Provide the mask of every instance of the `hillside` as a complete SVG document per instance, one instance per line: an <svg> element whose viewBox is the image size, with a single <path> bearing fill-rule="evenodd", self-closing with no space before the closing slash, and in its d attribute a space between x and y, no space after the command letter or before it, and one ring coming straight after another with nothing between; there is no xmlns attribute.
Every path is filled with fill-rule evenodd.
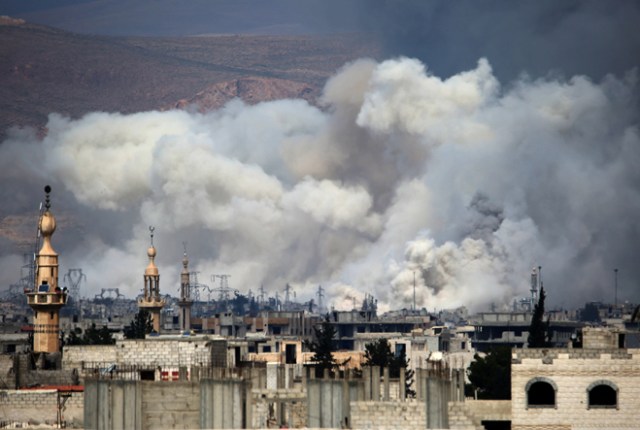
<svg viewBox="0 0 640 430"><path fill-rule="evenodd" d="M11 126L44 126L48 113L55 112L77 117L91 111L118 111L124 113L199 103L203 109L218 107L231 97L240 97L250 103L286 97L301 97L313 101L330 75L345 62L364 56L378 57L379 48L364 35L346 34L327 36L265 36L237 35L172 38L129 38L83 35L4 18L0 20L0 79L0 136Z"/></svg>

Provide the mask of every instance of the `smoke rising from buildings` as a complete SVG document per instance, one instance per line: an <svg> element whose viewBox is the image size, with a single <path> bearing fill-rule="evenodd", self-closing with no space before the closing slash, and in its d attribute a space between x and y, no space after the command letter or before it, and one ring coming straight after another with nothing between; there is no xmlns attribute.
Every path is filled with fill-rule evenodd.
<svg viewBox="0 0 640 430"><path fill-rule="evenodd" d="M516 296L527 295L530 268L541 264L551 304L568 305L609 298L614 266L620 269L619 298L637 301L639 225L635 220L640 208L640 151L636 72L595 82L581 75L567 79L523 79L501 86L488 61L481 58L475 68L446 78L434 76L418 59L398 58L379 63L363 59L347 65L326 83L321 109L293 99L248 106L235 100L220 110L204 114L184 111L146 112L130 115L95 112L75 120L51 114L43 140L28 130L14 132L0 147L0 169L3 187L18 197L4 199L5 213L35 211L43 184L53 185L52 209L61 222L52 243L61 256L61 273L72 267L82 267L88 278L87 297L104 288L118 288L130 297L140 293L149 239L147 226L154 225L162 292L177 294L184 240L188 243L191 270L200 271L200 282L210 283L210 274L232 274L228 284L244 293L263 286L270 291L282 291L287 282L294 286L299 300L311 300L319 283L326 288L328 303L347 309L367 292L377 297L382 309L412 306L415 274L417 306L432 309L465 305L473 309L509 304ZM0 268L20 258L14 242L1 242ZM18 269L0 273L3 285L16 281Z"/></svg>

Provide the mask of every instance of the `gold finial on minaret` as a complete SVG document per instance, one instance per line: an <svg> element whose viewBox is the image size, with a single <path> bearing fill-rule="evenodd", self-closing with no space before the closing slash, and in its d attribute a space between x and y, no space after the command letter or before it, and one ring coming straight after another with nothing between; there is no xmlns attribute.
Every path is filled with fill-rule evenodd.
<svg viewBox="0 0 640 430"><path fill-rule="evenodd" d="M147 267L145 271L145 275L158 275L158 269L155 264L154 260L156 255L156 250L153 244L153 239L155 227L149 225L150 237L150 246L147 251L148 259L149 257L149 262Z"/></svg>
<svg viewBox="0 0 640 430"><path fill-rule="evenodd" d="M183 254L183 258L182 262L183 266L182 274L187 273L188 275L188 267L189 261L187 255L187 251L186 247L187 243L185 242L183 242L184 253Z"/></svg>
<svg viewBox="0 0 640 430"><path fill-rule="evenodd" d="M43 243L36 257L35 280L34 290L26 292L28 304L34 311L34 352L58 352L60 347L59 342L59 309L66 304L67 295L65 291L61 290L58 285L58 256L51 244L51 238L56 228L56 220L50 210L51 206L50 197L51 188L48 184L45 188L45 210L40 216L38 225L39 231L43 238Z"/></svg>

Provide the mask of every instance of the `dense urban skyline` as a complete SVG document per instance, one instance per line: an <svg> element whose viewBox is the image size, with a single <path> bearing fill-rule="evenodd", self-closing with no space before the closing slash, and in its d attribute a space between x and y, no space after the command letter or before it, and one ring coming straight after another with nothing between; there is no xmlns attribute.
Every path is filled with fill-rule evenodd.
<svg viewBox="0 0 640 430"><path fill-rule="evenodd" d="M141 289L149 225L155 225L161 292L177 295L183 241L188 243L191 266L208 282L211 274L231 274L230 285L244 293L263 286L273 291L291 283L302 298L312 298L319 283L326 287L329 302L340 308L371 292L384 309L411 306L416 278L418 306L433 309L464 305L476 310L527 295L530 268L541 265L551 305L572 306L591 300L613 300L614 269L619 269L619 300L637 301L639 226L635 221L640 203L637 67L640 37L632 28L640 14L638 3L558 2L385 2L368 10L363 2L310 2L308 9L286 1L273 2L268 14L261 14L266 3L218 2L219 11L235 12L235 20L209 9L210 2L197 2L179 14L179 2L163 0L155 11L145 10L142 2L85 2L45 3L31 7L8 1L0 4L0 12L75 31L107 34L178 35L224 32L275 33L365 31L382 41L386 59L363 59L344 65L326 84L318 107L301 100L283 100L248 106L237 100L214 112L154 111L127 114L94 112L73 120L52 112L44 139L28 131L11 132L0 146L2 188L16 190L16 200L6 202L2 217L37 206L44 183L53 185L52 209L62 222L52 242L61 255L62 268L83 267L92 292L112 286L134 297ZM23 255L6 239L0 243L0 279L5 286L17 279ZM188 17L213 17L219 28Z"/></svg>

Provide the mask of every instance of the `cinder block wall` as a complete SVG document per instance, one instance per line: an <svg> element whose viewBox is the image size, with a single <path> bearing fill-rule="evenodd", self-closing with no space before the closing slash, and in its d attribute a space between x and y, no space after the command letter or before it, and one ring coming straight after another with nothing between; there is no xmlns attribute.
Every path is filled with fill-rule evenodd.
<svg viewBox="0 0 640 430"><path fill-rule="evenodd" d="M182 340L170 339L150 339L145 341L133 340L124 340L117 343L118 356L121 363L155 366L169 367L192 366L205 366L210 364L210 354L206 345L208 341L204 340L192 340L186 339Z"/></svg>
<svg viewBox="0 0 640 430"><path fill-rule="evenodd" d="M118 358L117 351L117 345L79 345L77 346L66 346L63 348L62 361L62 365L64 369L81 368L83 362L90 363L116 363Z"/></svg>
<svg viewBox="0 0 640 430"><path fill-rule="evenodd" d="M512 365L512 429L553 428L561 429L568 428L638 428L638 411L640 411L640 350L636 349L532 349L514 350L514 361ZM527 408L527 395L525 389L528 382L537 377L547 378L557 385L556 406ZM604 379L614 384L618 389L618 408L588 408L587 388L593 383Z"/></svg>
<svg viewBox="0 0 640 430"><path fill-rule="evenodd" d="M0 414L3 420L20 422L35 425L41 424L52 425L57 425L58 399L58 395L56 390L4 390L0 392ZM65 402L65 408L62 412L64 421L66 421L68 427L81 428L83 423L84 392L74 392L70 398Z"/></svg>
<svg viewBox="0 0 640 430"><path fill-rule="evenodd" d="M426 408L424 402L415 401L399 402L386 402L360 401L358 402L351 402L351 428L364 428L374 430L399 429L400 428L408 430L421 430L426 428Z"/></svg>
<svg viewBox="0 0 640 430"><path fill-rule="evenodd" d="M125 366L133 365L155 367L175 367L208 366L210 362L210 355L207 345L208 340L176 339L149 339L145 340L120 340L114 345L74 346L65 346L63 354L63 369L82 368L82 363L102 363L106 364L115 363Z"/></svg>

